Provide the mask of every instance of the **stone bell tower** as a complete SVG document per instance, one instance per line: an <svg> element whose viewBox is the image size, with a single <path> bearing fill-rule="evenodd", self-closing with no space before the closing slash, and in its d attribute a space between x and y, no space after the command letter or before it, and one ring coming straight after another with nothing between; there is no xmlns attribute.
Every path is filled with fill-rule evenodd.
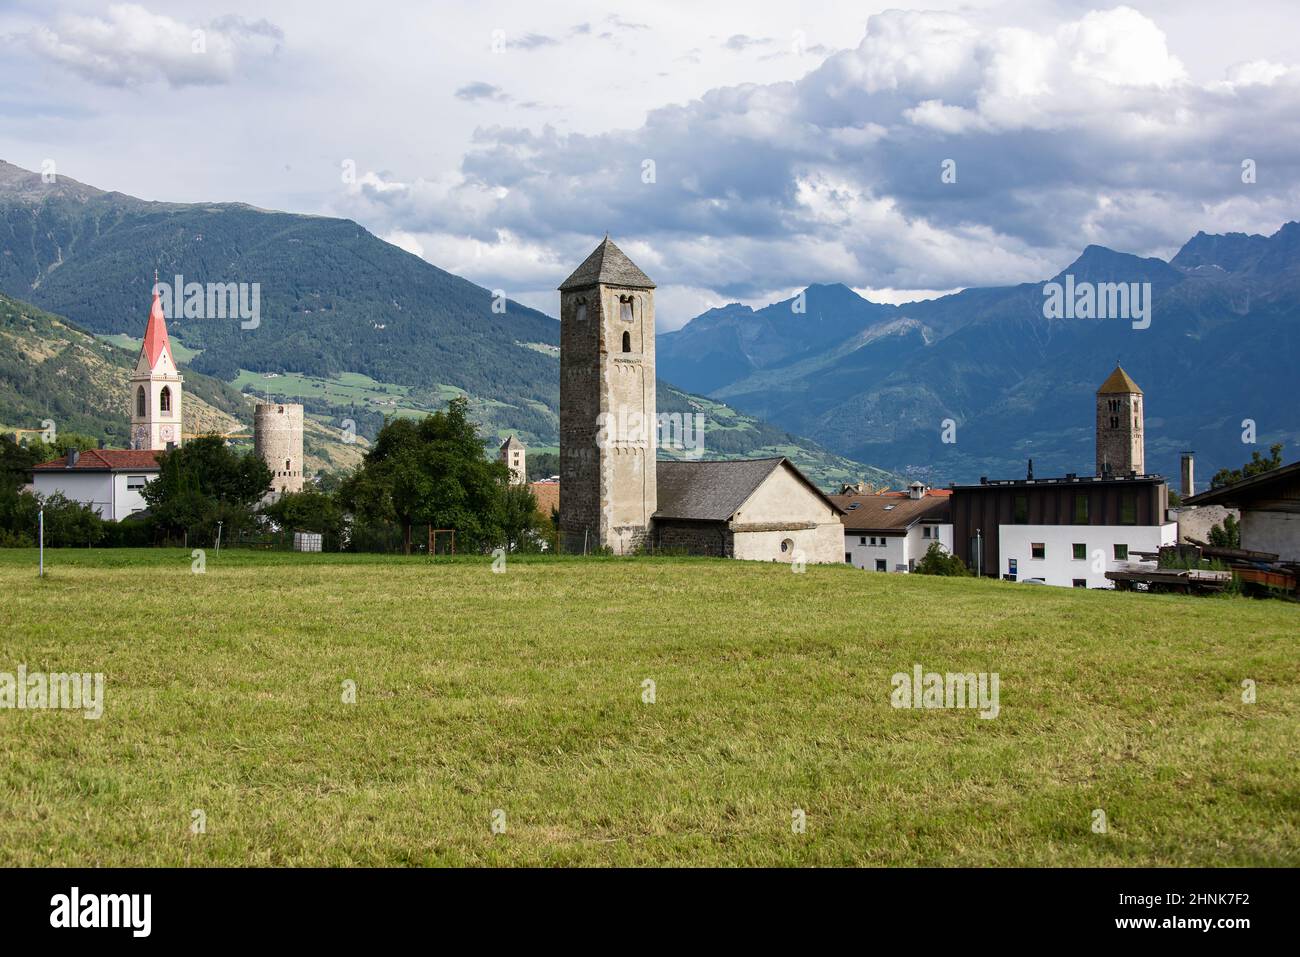
<svg viewBox="0 0 1300 957"><path fill-rule="evenodd" d="M561 350L560 359L560 539L562 551L579 554L607 546L616 554L632 553L647 539L656 507L656 431L654 283L607 237L560 287Z"/></svg>
<svg viewBox="0 0 1300 957"><path fill-rule="evenodd" d="M1108 471L1115 475L1127 475L1130 471L1145 475L1143 394L1140 386L1118 365L1096 393L1096 473L1099 477Z"/></svg>

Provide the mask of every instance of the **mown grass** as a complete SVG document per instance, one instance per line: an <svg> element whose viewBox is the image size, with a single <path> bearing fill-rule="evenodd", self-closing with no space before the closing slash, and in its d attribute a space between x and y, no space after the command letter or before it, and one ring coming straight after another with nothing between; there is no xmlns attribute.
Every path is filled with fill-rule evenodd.
<svg viewBox="0 0 1300 957"><path fill-rule="evenodd" d="M50 576L38 582L33 551L0 552L3 617L0 670L104 671L108 682L102 720L65 712L0 711L0 864L527 865L1295 865L1300 854L1300 673L1296 667L1300 608L1279 602L1094 592L808 568L708 560L511 559L504 574L492 574L489 561L208 552L206 574L193 575L188 551L49 551ZM890 708L891 675L917 663L932 671L998 671L1001 714ZM1093 808L1105 810L1110 833L1091 831ZM191 810L206 812L206 834L191 834ZM1242 703L1241 681L1257 682L1257 703ZM792 833L793 809L807 812L807 833ZM344 680L357 682L357 703L342 703ZM493 810L505 811L505 834L491 832ZM656 682L656 703L642 703L645 678Z"/></svg>

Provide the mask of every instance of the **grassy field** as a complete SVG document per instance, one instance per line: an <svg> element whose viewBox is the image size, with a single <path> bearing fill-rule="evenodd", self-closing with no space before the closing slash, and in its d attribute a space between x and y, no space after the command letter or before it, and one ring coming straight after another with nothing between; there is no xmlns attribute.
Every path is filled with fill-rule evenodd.
<svg viewBox="0 0 1300 957"><path fill-rule="evenodd" d="M386 865L491 864L568 865L1294 865L1300 862L1300 607L1276 601L1121 594L906 576L709 560L514 559L497 575L486 558L444 560L209 552L204 575L193 574L187 551L48 551L49 577L37 580L33 551L0 551L1 670L104 672L107 684L101 720L66 711L0 711L0 865ZM894 710L890 677L920 663L926 670L999 673L1000 715L991 721L970 710ZM1256 681L1257 703L1242 703L1242 679ZM1093 809L1105 810L1109 832L1093 833ZM794 810L806 812L806 833L792 832ZM205 813L206 833L192 833L193 811ZM356 703L343 702L344 681L356 682ZM655 681L655 703L643 702L643 681ZM504 812L504 834L491 829L495 810Z"/></svg>

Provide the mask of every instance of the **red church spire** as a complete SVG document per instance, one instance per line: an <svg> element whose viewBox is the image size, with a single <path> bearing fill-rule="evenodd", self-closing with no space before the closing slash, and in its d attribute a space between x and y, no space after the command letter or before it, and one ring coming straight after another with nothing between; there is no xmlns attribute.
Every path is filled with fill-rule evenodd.
<svg viewBox="0 0 1300 957"><path fill-rule="evenodd" d="M150 368L155 367L161 354L165 349L171 356L164 314L159 294L155 283L151 308L143 345L143 354L147 356Z"/></svg>

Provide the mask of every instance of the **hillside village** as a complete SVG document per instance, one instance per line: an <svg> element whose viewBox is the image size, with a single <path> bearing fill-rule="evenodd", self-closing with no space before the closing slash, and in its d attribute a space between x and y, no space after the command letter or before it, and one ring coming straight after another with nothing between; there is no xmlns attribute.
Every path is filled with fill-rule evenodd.
<svg viewBox="0 0 1300 957"><path fill-rule="evenodd" d="M1095 463L1091 472L1037 477L1029 460L1024 478L981 478L980 483L933 488L918 480L896 491L861 483L823 491L788 457L722 460L662 457L665 419L656 406L654 282L607 237L560 286L560 474L529 483L525 443L509 435L497 452L511 486L529 488L537 515L554 521L555 548L566 553L628 555L644 551L806 565L844 563L870 572L915 573L931 554L955 557L972 574L1015 582L1082 588L1187 586L1156 575L1159 557L1187 553L1236 562L1239 576L1293 590L1300 553L1300 524L1295 507L1297 463L1243 485L1196 494L1193 453L1183 454L1179 507L1170 509L1167 480L1145 470L1145 396L1139 384L1119 365L1100 383L1090 415L1095 427ZM184 381L168 334L165 310L155 287L138 358L128 380L130 449L77 449L32 467L30 490L44 498L58 495L91 508L113 523L148 513L144 490L160 473L160 455L200 436L184 431ZM310 488L303 456L304 412L301 404L266 401L253 409L253 451L271 474L265 504ZM1240 522L1240 542L1216 552L1206 541L1223 522ZM1218 570L1210 585L1232 577ZM290 529L319 536L320 529Z"/></svg>

